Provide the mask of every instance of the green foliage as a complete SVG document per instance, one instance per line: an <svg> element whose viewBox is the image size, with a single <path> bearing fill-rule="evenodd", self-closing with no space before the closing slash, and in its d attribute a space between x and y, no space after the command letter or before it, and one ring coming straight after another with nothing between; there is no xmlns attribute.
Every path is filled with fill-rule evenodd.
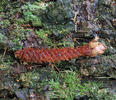
<svg viewBox="0 0 116 100"><path fill-rule="evenodd" d="M37 14L37 12L41 11L42 10L47 10L45 9L49 6L48 5L47 3L39 2L35 2L34 4L28 3L26 5L22 6L23 11L24 10L27 10Z"/></svg>
<svg viewBox="0 0 116 100"><path fill-rule="evenodd" d="M87 88L88 92L89 100L115 100L116 99L116 95L111 94L107 88L103 88L103 84L98 82L88 82L90 83L86 83L85 85Z"/></svg>
<svg viewBox="0 0 116 100"><path fill-rule="evenodd" d="M79 96L83 96L87 91L86 87L81 84L81 82L78 77L76 72L71 72L73 71L68 72L68 71L62 74L58 77L56 78L58 79L53 80L53 79L49 82L50 86L50 87L52 91L50 95L51 95L51 98L63 98L67 100L72 100L75 98L73 97Z"/></svg>
<svg viewBox="0 0 116 100"><path fill-rule="evenodd" d="M0 54L0 70L10 70L12 68L8 66L12 66L10 65L14 62L13 61L12 57L8 55L6 57L4 53L4 55Z"/></svg>
<svg viewBox="0 0 116 100"><path fill-rule="evenodd" d="M74 47L74 43L69 41L64 41L61 43L56 44L56 46L60 46L67 47Z"/></svg>
<svg viewBox="0 0 116 100"><path fill-rule="evenodd" d="M60 98L58 99L64 98L66 100L72 100L76 97L83 97L84 95L88 95L86 96L90 99L87 100L114 100L116 99L116 95L111 94L107 88L104 88L102 83L100 82L90 82L90 81L87 83L81 83L81 81L78 77L76 72L71 71L67 71L63 73L60 73L60 75L57 75L56 79L51 79L49 83L50 84L50 88L52 91L50 92L51 98Z"/></svg>
<svg viewBox="0 0 116 100"><path fill-rule="evenodd" d="M29 31L32 33L30 30L22 28L22 24L30 24L34 30L35 32L38 36L39 37L43 39L43 43L50 45L50 47L54 47L55 46L54 41L51 37L48 37L49 34L66 34L64 35L69 34L72 29L71 25L68 20L65 20L66 17L67 19L67 13L62 9L62 5L59 6L57 3L53 2L45 3L42 1L36 1L32 3L28 2L24 2L26 3L23 5L17 1L18 2L13 2L6 5L9 5L5 8L8 9L10 8L9 12L6 13L9 15L5 15L4 12L0 17L1 18L6 19L2 21L1 20L0 25L2 29L7 28L9 28L10 25L14 27L10 27L11 28L9 31L8 39L12 41L15 45L16 46L11 49L15 50L23 48L22 47L23 42L22 41L26 39L28 35L27 35ZM63 46L69 45L67 46L74 45L68 41L69 42L62 40L61 39L60 44L57 45L63 44ZM13 23L12 25L10 24ZM10 22L9 20L10 18Z"/></svg>
<svg viewBox="0 0 116 100"><path fill-rule="evenodd" d="M10 22L7 18L6 20L4 20L0 22L0 26L2 29L6 28L10 26Z"/></svg>
<svg viewBox="0 0 116 100"><path fill-rule="evenodd" d="M21 25L25 23L25 20L22 18L17 19L13 20L17 23L15 24Z"/></svg>
<svg viewBox="0 0 116 100"><path fill-rule="evenodd" d="M22 40L24 40L26 38L27 34L30 30L26 30L22 27L17 24L16 25L15 23L14 28L11 32L10 30L10 34L8 38L11 40L12 40L12 41L15 45L15 47L11 49L16 50L18 49L16 48L20 48L21 50L22 47L22 43L21 45Z"/></svg>
<svg viewBox="0 0 116 100"><path fill-rule="evenodd" d="M45 10L48 5L49 4L41 3L37 3L37 2L34 4L27 3L26 5L22 6L23 14L24 14L25 22L31 22L33 26L42 26L41 18L40 13L44 10Z"/></svg>
<svg viewBox="0 0 116 100"><path fill-rule="evenodd" d="M23 72L20 76L20 79L23 83L24 86L31 87L35 87L37 82L39 81L40 77L38 73L33 71L34 72L28 72L23 74Z"/></svg>
<svg viewBox="0 0 116 100"><path fill-rule="evenodd" d="M70 11L71 9L70 2L69 4L70 0L66 1L64 1L60 0L59 2L55 2L50 4L50 6L48 6L46 13L45 11L43 18L45 19L42 21L45 21L49 23L49 22L52 23L60 23L61 25L62 22L66 22L66 19L68 21L71 16L72 15Z"/></svg>
<svg viewBox="0 0 116 100"><path fill-rule="evenodd" d="M73 29L69 26L74 26L71 24L57 24L59 25L55 24L57 25L53 25L49 23L47 24L46 24L43 26L58 34L69 34L69 32Z"/></svg>
<svg viewBox="0 0 116 100"><path fill-rule="evenodd" d="M59 47L57 46L62 46L64 47L69 46L74 47L74 43L70 38L66 39L65 40L65 35L68 35L73 29L74 31L74 24L72 20L71 22L71 16L72 16L67 9L71 9L71 6L67 5L66 0L58 0L62 2L63 3L53 2L45 3L44 0L35 0L37 1L31 0L34 2L29 3L29 1L24 3L19 2L20 0L13 1L11 0L1 0L0 3L0 33L0 45L1 45L0 49L3 49L3 47L7 47L6 45L11 42L12 43L16 45L11 49L14 50L21 49L23 45L23 40L26 40L29 33L33 34L34 32L43 40L46 45L46 43L53 47L54 46ZM59 98L57 99L63 98L67 100L72 100L77 97L82 97L86 94L89 98L89 100L116 100L116 96L111 95L109 91L109 90L104 88L102 83L97 82L93 82L83 83L83 85L80 79L79 80L77 73L72 71L66 71L58 73L54 71L50 72L47 72L50 70L46 70L40 71L40 74L37 70L31 71L33 72L20 73L19 77L18 77L21 81L22 83L19 82L19 85L23 85L24 89L26 87L32 88L38 92L38 93L43 92L44 88L48 87L50 91L46 91L50 93L50 98ZM12 61L12 59L11 55L6 57L3 53L1 54L0 55L0 70L4 70L12 68L14 67L10 65L13 65L14 61ZM111 13L110 7L105 7L110 5L110 3L106 4L106 0L102 0L100 1L99 2L99 13L97 17L100 19L101 17L101 22L105 22L105 18L100 16L99 15L103 15ZM28 29L30 28L24 29L21 24L29 24L31 25L33 29ZM54 37L56 38L60 36L62 36L60 35L64 36L54 43ZM83 1L81 0L77 0L77 2L81 5ZM6 87L12 86L10 88L14 86L15 88L15 82L12 81L14 85L10 85ZM60 68L61 68L65 67L61 64L59 64ZM68 69L72 67L74 69L73 65L70 66L67 64L69 66ZM14 77L10 76L7 76L13 79L14 81ZM54 36L53 38L49 37L53 35ZM104 25L105 28L108 25ZM40 70L39 66L37 69ZM69 1L71 0L67 0L67 2ZM18 91L14 91L14 93L16 92ZM11 71L8 72L11 73ZM5 74L7 74L6 71ZM47 74L47 76L44 75ZM112 21L112 16L111 19Z"/></svg>
<svg viewBox="0 0 116 100"><path fill-rule="evenodd" d="M44 42L52 45L52 41L47 37L48 34L52 34L51 33L48 29L48 31L46 31L42 29L38 30L40 31L36 31L36 33L38 36L38 37L42 38Z"/></svg>
<svg viewBox="0 0 116 100"><path fill-rule="evenodd" d="M8 38L1 33L0 34L0 44L4 44L7 43L8 39Z"/></svg>
<svg viewBox="0 0 116 100"><path fill-rule="evenodd" d="M34 89L39 93L41 93L47 86L49 89L49 91L47 91L50 96L51 99L58 98L60 100L60 99L67 100L72 100L77 97L77 98L82 97L86 95L89 98L86 100L115 100L116 98L116 96L110 93L108 89L103 87L103 84L100 82L92 82L90 81L86 83L82 83L80 79L78 78L78 74L76 72L72 71L66 71L58 73L54 71L49 72L47 71L41 72L42 70L41 71L40 69L41 74L36 71L38 70L33 70L35 71L24 73L22 73L19 80L21 80L24 87L30 87ZM46 77L43 75L47 75Z"/></svg>
<svg viewBox="0 0 116 100"><path fill-rule="evenodd" d="M9 2L6 0L1 0L0 3L0 12L4 11L4 6L5 8L4 4L5 5Z"/></svg>
<svg viewBox="0 0 116 100"><path fill-rule="evenodd" d="M27 12L24 12L25 22L32 22L32 25L35 26L41 26L42 24L41 20L40 19L40 18L35 15L31 14L33 13L29 11L25 11Z"/></svg>

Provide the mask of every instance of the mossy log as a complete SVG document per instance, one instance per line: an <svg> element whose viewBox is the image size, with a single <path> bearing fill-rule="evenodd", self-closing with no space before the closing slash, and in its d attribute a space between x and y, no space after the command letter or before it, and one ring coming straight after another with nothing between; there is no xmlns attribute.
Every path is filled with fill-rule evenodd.
<svg viewBox="0 0 116 100"><path fill-rule="evenodd" d="M110 76L112 78L116 78L116 54L112 54L110 55L106 55L108 56L104 55L97 57L85 59L80 59L76 61L76 64L80 67L80 71L82 75L87 76L101 76L105 75L106 76Z"/></svg>

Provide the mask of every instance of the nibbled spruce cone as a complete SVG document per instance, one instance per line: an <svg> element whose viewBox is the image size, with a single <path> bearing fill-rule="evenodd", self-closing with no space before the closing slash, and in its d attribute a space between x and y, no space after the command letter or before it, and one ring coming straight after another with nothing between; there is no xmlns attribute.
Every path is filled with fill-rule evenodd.
<svg viewBox="0 0 116 100"><path fill-rule="evenodd" d="M33 48L25 48L22 50L18 50L20 51L15 52L15 56L19 58L20 59L25 62L38 63L42 63L53 62L53 63L66 60L70 60L74 58L78 58L82 56L88 56L92 57L103 54L106 48L107 47L103 46L105 45L99 42L98 41L99 38L95 38L95 39L91 41L87 44L83 46L79 47L71 48L72 47L60 48L53 48L49 49L41 48L43 49Z"/></svg>

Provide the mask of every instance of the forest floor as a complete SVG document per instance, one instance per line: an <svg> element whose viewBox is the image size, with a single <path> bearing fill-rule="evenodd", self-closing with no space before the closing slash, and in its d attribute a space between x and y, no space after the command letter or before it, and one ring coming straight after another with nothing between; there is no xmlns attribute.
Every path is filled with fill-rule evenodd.
<svg viewBox="0 0 116 100"><path fill-rule="evenodd" d="M81 57L77 59L73 59L66 61L61 61L57 63L30 63L22 61L16 57L14 53L19 50L26 48L37 48L40 50L43 48L47 49L54 48L73 48L77 46L79 47L88 43L94 38L93 34L91 33L91 29L86 27L87 22L87 21L83 22L80 26L78 31L75 31L75 27L74 16L73 12L70 8L69 2L72 2L69 0L34 0L21 0L23 1L17 0L1 0L0 3L0 100L61 100L116 100L116 94L115 96L116 86L116 54L116 48L115 44L116 40L116 28L114 16L109 16L106 18L105 14L110 12L111 8L108 6L103 6L104 4L100 6L107 10L99 19L99 17L95 20L99 20L98 23L101 22L103 28L97 33L100 38L100 42L105 44L107 48L104 54L96 57ZM101 11L103 14L103 10L98 10ZM85 27L80 27L84 25ZM111 19L114 19L112 22Z"/></svg>

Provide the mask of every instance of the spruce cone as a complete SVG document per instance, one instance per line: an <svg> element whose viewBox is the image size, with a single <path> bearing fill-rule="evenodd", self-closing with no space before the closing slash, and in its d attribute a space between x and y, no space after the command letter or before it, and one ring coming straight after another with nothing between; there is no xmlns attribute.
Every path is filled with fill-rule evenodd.
<svg viewBox="0 0 116 100"><path fill-rule="evenodd" d="M25 48L22 50L18 50L20 51L15 52L15 56L19 58L20 59L25 62L38 63L42 63L53 62L53 63L61 61L68 60L75 58L78 58L82 56L88 56L92 57L103 54L106 48L104 45L104 44L98 42L98 38L95 38L95 39L91 41L87 44L83 46L79 47L71 48L70 47L64 48L53 48L49 49L41 48L43 49L33 48Z"/></svg>

